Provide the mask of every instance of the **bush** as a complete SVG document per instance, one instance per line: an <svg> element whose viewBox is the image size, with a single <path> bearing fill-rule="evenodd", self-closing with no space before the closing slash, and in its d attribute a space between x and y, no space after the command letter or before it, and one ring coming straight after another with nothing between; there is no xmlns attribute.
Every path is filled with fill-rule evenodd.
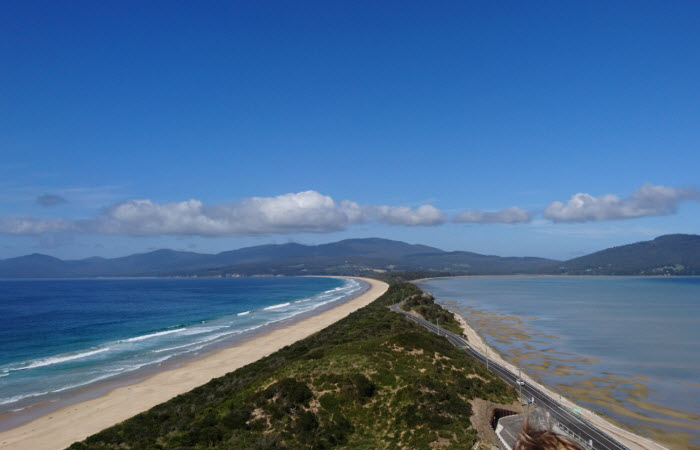
<svg viewBox="0 0 700 450"><path fill-rule="evenodd" d="M354 398L361 400L372 397L376 389L376 387L367 377L362 374L354 374L349 376L348 381Z"/></svg>

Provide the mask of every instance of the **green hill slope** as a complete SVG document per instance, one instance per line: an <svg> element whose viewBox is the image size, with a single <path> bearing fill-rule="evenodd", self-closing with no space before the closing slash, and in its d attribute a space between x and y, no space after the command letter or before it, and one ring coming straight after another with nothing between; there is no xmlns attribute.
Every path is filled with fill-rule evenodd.
<svg viewBox="0 0 700 450"><path fill-rule="evenodd" d="M410 283L393 286L375 302L316 334L203 386L73 445L71 449L198 448L326 448L338 446L358 448L425 448L437 443L450 448L470 448L477 438L469 422L471 411L470 399L479 398L508 403L515 399L514 391L474 360L459 352L447 342L390 311L386 306L401 300L422 295L421 291ZM426 303L426 308L441 309L438 305Z"/></svg>
<svg viewBox="0 0 700 450"><path fill-rule="evenodd" d="M562 263L560 267L561 272L569 274L634 275L700 275L700 235L673 234L661 236L656 239L607 249Z"/></svg>

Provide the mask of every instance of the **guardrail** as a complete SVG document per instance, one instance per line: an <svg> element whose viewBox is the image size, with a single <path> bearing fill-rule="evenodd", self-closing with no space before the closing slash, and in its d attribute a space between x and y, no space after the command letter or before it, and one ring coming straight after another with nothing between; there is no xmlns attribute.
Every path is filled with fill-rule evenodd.
<svg viewBox="0 0 700 450"><path fill-rule="evenodd" d="M584 438L578 435L575 431L570 429L564 424L557 420L555 422L557 427L562 431L569 437L577 442L585 448L585 449L592 450L595 448L589 444L591 443L585 440Z"/></svg>

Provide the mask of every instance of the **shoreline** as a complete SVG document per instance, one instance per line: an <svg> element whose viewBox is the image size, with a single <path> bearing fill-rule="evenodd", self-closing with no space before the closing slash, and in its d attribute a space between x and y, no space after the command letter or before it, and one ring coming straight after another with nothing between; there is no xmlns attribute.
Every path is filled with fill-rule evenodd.
<svg viewBox="0 0 700 450"><path fill-rule="evenodd" d="M569 408L577 408L581 410L580 415L591 423L631 449L638 449L669 450L658 443L615 425L589 409L580 406L564 396L530 377L527 373L521 372L522 379L554 399L560 398L560 403ZM488 354L490 359L516 374L518 369L501 355L495 348L486 345L484 339L472 328L461 314L446 308L453 315L463 329L470 345L482 354Z"/></svg>
<svg viewBox="0 0 700 450"><path fill-rule="evenodd" d="M7 411L0 413L0 433L19 427L45 415L49 415L55 411L71 405L103 396L114 389L135 384L162 372L179 368L186 364L206 357L224 349L238 345L278 329L281 329L334 308L334 307L349 301L366 292L370 287L368 283L360 293L341 301L326 305L322 305L317 309L304 312L249 332L243 333L199 351L176 356L169 360L125 376L89 384L75 391L70 391L63 397L51 400L47 400L16 410ZM324 276L312 277L315 278L335 278Z"/></svg>
<svg viewBox="0 0 700 450"><path fill-rule="evenodd" d="M572 274L500 274L480 274L476 275L460 275L437 277L432 277L409 280L407 282L415 284L433 280L449 279L454 278L495 278L499 277L503 278L507 277L520 278L563 278L567 277L576 278L580 277L593 278L597 277L604 278L700 278L700 275L621 275L613 275L593 274L591 275L579 274L580 275Z"/></svg>
<svg viewBox="0 0 700 450"><path fill-rule="evenodd" d="M282 348L317 332L373 301L389 289L387 284L377 280L359 277L336 277L332 278L353 278L369 284L369 289L357 296L334 307L280 328L274 329L250 339L216 351L168 370L160 371L134 383L114 388L98 397L67 405L33 420L0 433L0 449L24 448L41 449L54 449L63 448L188 391L273 353Z"/></svg>

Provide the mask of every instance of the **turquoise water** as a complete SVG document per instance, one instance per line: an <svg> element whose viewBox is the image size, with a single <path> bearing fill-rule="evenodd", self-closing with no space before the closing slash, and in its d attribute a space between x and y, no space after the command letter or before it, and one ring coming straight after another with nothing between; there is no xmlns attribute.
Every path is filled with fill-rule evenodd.
<svg viewBox="0 0 700 450"><path fill-rule="evenodd" d="M643 434L653 434L656 429L663 433L688 435L693 445L700 445L700 278L578 277L474 277L431 280L421 283L421 287L433 293L441 304L462 311L471 325L508 359L521 365L532 375L590 408L603 413ZM662 411L662 406L674 411Z"/></svg>
<svg viewBox="0 0 700 450"><path fill-rule="evenodd" d="M280 278L203 279L24 280L0 281L0 413L21 411L36 404L63 398L79 390L103 382L131 376L181 358L201 353L235 339L239 340L284 321L311 314L352 297L366 289L366 284L359 281L328 278L286 277Z"/></svg>

